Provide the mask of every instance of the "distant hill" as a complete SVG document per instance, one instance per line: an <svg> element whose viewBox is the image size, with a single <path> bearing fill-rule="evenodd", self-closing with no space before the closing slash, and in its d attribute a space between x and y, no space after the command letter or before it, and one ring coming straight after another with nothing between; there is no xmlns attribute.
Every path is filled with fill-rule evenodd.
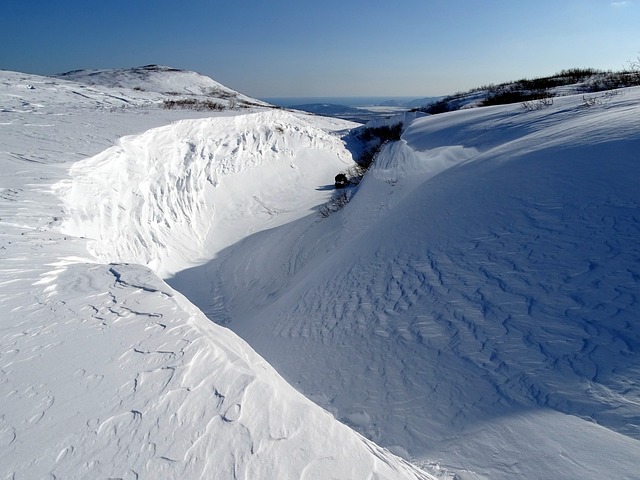
<svg viewBox="0 0 640 480"><path fill-rule="evenodd" d="M225 86L206 76L196 72L157 65L148 65L139 67L114 69L75 70L57 75L54 77L93 86L103 86L112 88L129 89L142 92L153 92L177 100L181 97L191 99L196 98L216 100L225 106L269 106L266 102L247 96Z"/></svg>

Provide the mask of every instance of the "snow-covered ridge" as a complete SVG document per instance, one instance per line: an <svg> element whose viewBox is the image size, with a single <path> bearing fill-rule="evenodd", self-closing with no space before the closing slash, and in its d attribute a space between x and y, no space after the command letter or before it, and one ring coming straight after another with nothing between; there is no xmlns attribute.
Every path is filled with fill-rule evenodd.
<svg viewBox="0 0 640 480"><path fill-rule="evenodd" d="M550 76L506 82L498 85L489 85L458 93L427 102L415 101L411 103L420 110L435 114L462 109L484 106L508 104L522 104L525 109L537 109L547 104L553 104L553 98L580 94L584 95L587 103L591 102L598 92L615 91L625 87L631 87L640 85L640 73L635 65L631 64L629 70L607 72L589 68L577 68L564 70Z"/></svg>
<svg viewBox="0 0 640 480"><path fill-rule="evenodd" d="M55 76L59 78L89 85L99 85L112 88L127 88L160 93L176 93L196 95L204 95L216 90L232 93L236 92L208 77L194 72L164 66L152 65L139 67L112 69L75 70L57 75Z"/></svg>
<svg viewBox="0 0 640 480"><path fill-rule="evenodd" d="M81 70L55 76L44 76L0 70L0 111L10 113L51 114L55 116L65 116L79 110L91 110L95 113L106 111L142 110L147 109L154 110L165 107L167 102L179 102L184 99L199 102L211 102L229 110L240 109L258 109L270 106L265 102L249 97L224 86L206 76L194 72L161 67L152 66L135 68L96 70Z"/></svg>
<svg viewBox="0 0 640 480"><path fill-rule="evenodd" d="M56 187L67 205L68 216L63 225L64 233L90 239L89 249L100 262L123 261L147 265L163 276L173 273L207 257L258 229L276 226L285 219L290 221L321 202L328 193L318 188L331 181L336 172L351 164L351 159L338 136L327 132L292 114L280 111L268 111L247 115L183 121L148 131L141 135L123 138L117 145L92 158L76 163L71 170L71 180Z"/></svg>

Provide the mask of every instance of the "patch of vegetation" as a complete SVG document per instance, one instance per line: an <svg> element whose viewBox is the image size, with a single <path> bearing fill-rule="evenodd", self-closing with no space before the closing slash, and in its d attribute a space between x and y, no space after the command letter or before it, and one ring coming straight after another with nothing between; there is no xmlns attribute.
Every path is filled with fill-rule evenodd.
<svg viewBox="0 0 640 480"><path fill-rule="evenodd" d="M349 184L357 186L361 181L366 173L369 167L364 167L363 165L357 164L346 170L345 174L347 178Z"/></svg>
<svg viewBox="0 0 640 480"><path fill-rule="evenodd" d="M522 79L512 83L515 89L527 91L545 91L557 87L575 84L582 82L594 75L599 74L604 72L591 68L574 68L561 71L552 76L530 79Z"/></svg>
<svg viewBox="0 0 640 480"><path fill-rule="evenodd" d="M453 102L453 96L449 96L423 107L413 110L414 111L422 111L426 113L434 115L447 112L456 110L459 108Z"/></svg>
<svg viewBox="0 0 640 480"><path fill-rule="evenodd" d="M611 90L634 86L640 86L640 70L636 71L626 71L614 73L609 73L593 76L584 86L582 91L594 93L607 90Z"/></svg>
<svg viewBox="0 0 640 480"><path fill-rule="evenodd" d="M235 99L236 97L234 93L227 91L217 87L210 87L206 93L207 97L208 96L225 99L231 99L231 98Z"/></svg>
<svg viewBox="0 0 640 480"><path fill-rule="evenodd" d="M529 90L525 89L511 88L508 87L503 89L499 89L489 94L485 99L481 101L480 106L488 106L509 104L523 102L527 102L546 99L553 97L553 94L546 89Z"/></svg>
<svg viewBox="0 0 640 480"><path fill-rule="evenodd" d="M331 214L340 210L346 206L349 202L351 198L351 192L344 190L340 190L335 192L330 200L324 204L320 206L318 214L323 218L328 218Z"/></svg>
<svg viewBox="0 0 640 480"><path fill-rule="evenodd" d="M209 110L220 111L226 109L222 104L208 100L192 99L166 100L163 101L163 108L168 109L192 109L198 111L205 111Z"/></svg>
<svg viewBox="0 0 640 480"><path fill-rule="evenodd" d="M348 143L359 146L354 155L356 164L345 171L338 174L335 179L336 190L331 199L320 207L319 215L324 218L345 207L358 189L352 187L357 187L373 163L376 157L384 145L390 142L400 140L403 124L399 121L397 124L374 127L360 127L352 130L348 136Z"/></svg>
<svg viewBox="0 0 640 480"><path fill-rule="evenodd" d="M360 127L352 130L348 136L348 143L359 146L355 149L354 158L357 163L345 171L339 173L335 178L336 191L330 200L320 207L319 212L320 216L324 218L344 207L355 193L356 189L348 187L357 187L373 163L376 157L384 145L390 142L400 140L403 124L399 122L395 124L375 127Z"/></svg>
<svg viewBox="0 0 640 480"><path fill-rule="evenodd" d="M158 64L150 64L140 67L134 68L131 70L138 71L144 71L165 72L182 72L183 70L175 68L157 65Z"/></svg>
<svg viewBox="0 0 640 480"><path fill-rule="evenodd" d="M601 95L593 95L591 96L583 95L583 103L579 106L582 108L588 108L593 107L598 105L602 105L608 102L621 93L619 90L612 90L608 91Z"/></svg>
<svg viewBox="0 0 640 480"><path fill-rule="evenodd" d="M370 167L378 153L385 144L392 141L399 141L401 136L403 126L401 122L390 126L370 127L361 127L354 131L355 139L363 144L363 148L355 160L358 165L366 170Z"/></svg>
<svg viewBox="0 0 640 480"><path fill-rule="evenodd" d="M523 110L532 111L540 110L548 106L553 105L553 97L546 97L535 100L535 101L531 100L523 102L522 106Z"/></svg>

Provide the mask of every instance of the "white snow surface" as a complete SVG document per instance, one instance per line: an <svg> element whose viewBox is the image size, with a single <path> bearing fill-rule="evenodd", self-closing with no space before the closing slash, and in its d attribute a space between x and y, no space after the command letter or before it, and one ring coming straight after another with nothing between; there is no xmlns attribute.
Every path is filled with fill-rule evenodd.
<svg viewBox="0 0 640 480"><path fill-rule="evenodd" d="M251 236L224 251L206 265L181 272L170 281L213 319L229 324L295 386L369 438L414 461L460 478L545 479L640 478L640 303L640 187L640 88L605 97L594 107L585 107L582 96L560 98L549 108L528 112L519 105L472 109L418 119L407 128L400 142L387 145L347 206L327 219L307 218Z"/></svg>
<svg viewBox="0 0 640 480"><path fill-rule="evenodd" d="M287 139L267 144L278 149L292 172L306 168L286 150L310 131L317 132L320 146L329 134L316 129L324 120L313 126L298 118L259 113L245 117L190 120L160 128L178 118L197 117L201 114L160 110L152 106L136 105L133 98L123 97L126 109L108 107L114 100L106 86L88 90L73 82L3 71L0 76L0 182L0 477L16 479L49 478L232 478L245 479L298 478L426 479L431 477L351 430L292 388L261 357L231 331L216 324L144 265L121 262L115 243L110 264L96 256L89 240L64 232L82 224L76 217L81 211L90 225L90 206L100 219L102 205L97 199L109 193L96 187L74 205L68 203L86 179L92 166L96 175L111 176L112 194L117 199L132 199L121 189L149 182L176 175L166 188L175 188L175 181L183 179L185 197L195 192L183 170L205 158L190 154L179 135L193 133L196 141L207 143L198 133L229 140L237 122L262 139L264 122L279 122ZM230 170L218 171L210 165L207 182L216 178L221 189L237 165L248 177L260 174L261 161L279 162L277 155L244 164L233 163L239 158L225 148L221 160ZM145 138L167 141L155 163L168 162L160 177L156 175ZM113 153L116 167L148 169L146 174L101 168L105 150ZM167 217L195 213L174 204ZM102 228L119 228L121 219L114 214ZM128 146L139 147L140 163L129 157ZM142 229L120 230L121 235L135 237ZM192 228L182 234L207 230L177 223L173 227ZM311 163L315 157L307 150L299 153ZM174 156L184 152L182 170ZM133 204L115 203L120 208L135 210ZM311 189L311 198L328 192ZM260 211L256 216L258 227L265 219ZM293 195L303 204L311 199ZM327 159L320 150L318 164Z"/></svg>
<svg viewBox="0 0 640 480"><path fill-rule="evenodd" d="M70 215L64 226L65 233L90 238L89 250L98 260L106 262L115 260L148 265L157 273L165 277L211 256L217 251L240 240L256 230L274 226L294 219L326 199L327 191L319 188L341 170L353 163L340 138L290 113L278 111L269 111L238 116L183 121L148 131L141 135L123 138L118 144L94 157L75 164L71 170L72 181L59 185Z"/></svg>
<svg viewBox="0 0 640 480"><path fill-rule="evenodd" d="M472 109L416 119L406 127L400 142L387 144L346 207L324 219L314 209L329 197L334 174L350 165L350 156L335 133L352 125L335 120L265 110L168 123L187 112L168 112L125 101L126 107L100 108L74 93L76 84L3 72L3 98L12 102L0 115L4 188L0 205L2 331L0 457L4 476L31 477L210 478L326 478L567 479L640 478L640 220L639 216L640 88L624 89L587 108L581 95L559 98L547 108L530 112L516 105ZM115 102L108 87L94 85L91 102ZM296 392L290 384L364 436L367 441ZM371 441L431 472L422 473ZM245 341L213 322L227 325Z"/></svg>

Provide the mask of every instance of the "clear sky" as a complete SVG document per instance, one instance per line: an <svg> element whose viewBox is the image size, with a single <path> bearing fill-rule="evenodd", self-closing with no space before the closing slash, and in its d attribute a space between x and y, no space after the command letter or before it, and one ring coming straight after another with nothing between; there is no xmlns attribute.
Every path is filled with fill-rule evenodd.
<svg viewBox="0 0 640 480"><path fill-rule="evenodd" d="M640 55L640 1L589 0L227 0L0 0L0 69L42 74L61 73L72 69L130 67L153 63L198 71L232 88L255 97L314 96L426 96L448 94L482 85L554 73L564 68L583 67L619 70Z"/></svg>

